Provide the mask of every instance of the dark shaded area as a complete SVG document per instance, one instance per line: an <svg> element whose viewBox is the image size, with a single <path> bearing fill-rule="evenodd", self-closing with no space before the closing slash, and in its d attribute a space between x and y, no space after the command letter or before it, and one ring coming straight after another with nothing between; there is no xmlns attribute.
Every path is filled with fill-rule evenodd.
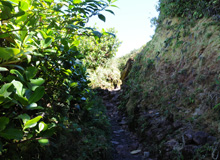
<svg viewBox="0 0 220 160"><path fill-rule="evenodd" d="M107 109L107 114L109 118L109 120L111 124L111 141L113 150L112 155L112 159L115 160L143 160L141 159L151 160L149 157L149 152L143 152L142 149L143 147L141 143L139 143L139 140L135 134L129 131L128 126L128 120L125 114L119 111L117 106L121 105L120 104L120 99L121 91L118 89L116 89L111 91L105 90L99 90L99 95L103 98L103 102Z"/></svg>

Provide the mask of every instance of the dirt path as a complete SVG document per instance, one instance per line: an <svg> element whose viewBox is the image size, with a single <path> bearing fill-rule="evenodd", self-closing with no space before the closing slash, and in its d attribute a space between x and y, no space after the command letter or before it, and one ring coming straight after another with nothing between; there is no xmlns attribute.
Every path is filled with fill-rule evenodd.
<svg viewBox="0 0 220 160"><path fill-rule="evenodd" d="M101 96L103 97L103 101L108 111L107 112L112 128L111 127L112 131L111 141L114 151L113 156L113 160L151 160L147 158L150 155L147 152L143 153L141 144L138 142L138 138L135 135L128 131L127 121L125 115L119 112L117 106L120 104L119 99L120 90L114 90L110 92L111 91L104 90L106 91L101 91L103 92ZM145 153L145 157L144 159L144 155Z"/></svg>

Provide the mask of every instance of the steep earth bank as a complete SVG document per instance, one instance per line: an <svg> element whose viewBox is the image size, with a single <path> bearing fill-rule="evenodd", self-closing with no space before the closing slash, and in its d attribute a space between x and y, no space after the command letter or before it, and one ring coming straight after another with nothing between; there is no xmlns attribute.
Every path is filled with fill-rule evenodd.
<svg viewBox="0 0 220 160"><path fill-rule="evenodd" d="M193 23L186 21L182 21L176 17L172 19L165 19L162 24L157 29L152 41L148 42L141 52L134 57L134 62L130 71L123 81L121 97L119 108L127 114L128 118L129 129L138 134L146 150L160 159L218 159L219 148L220 116L219 112L220 94L220 67L219 63L220 51L220 26L219 22L204 18L196 21Z"/></svg>

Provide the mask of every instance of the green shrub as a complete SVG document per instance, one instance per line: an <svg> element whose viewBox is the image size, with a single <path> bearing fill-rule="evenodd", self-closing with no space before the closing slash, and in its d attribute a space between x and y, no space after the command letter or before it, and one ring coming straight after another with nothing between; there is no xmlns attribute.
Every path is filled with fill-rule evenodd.
<svg viewBox="0 0 220 160"><path fill-rule="evenodd" d="M109 59L113 58L115 56L121 43L116 37L116 33L117 33L114 28L109 28L111 29L107 29L107 33L103 28L100 34L101 37L88 36L90 37L79 37L78 39L80 42L78 47L80 52L83 56L84 57L83 62L86 67L90 69L95 69L100 66L103 67L105 67L108 60Z"/></svg>
<svg viewBox="0 0 220 160"><path fill-rule="evenodd" d="M2 42L0 46L0 112L0 155L2 159L64 159L64 155L68 153L70 157L80 153L77 146L68 147L76 152L73 152L67 149L69 143L80 143L84 137L81 133L85 133L87 118L92 117L97 119L92 112L94 105L91 101L92 94L88 84L86 68L81 61L84 57L79 52L79 37L90 35L99 38L101 33L95 30L91 32L90 29L84 27L89 18L94 15L98 15L100 19L104 21L105 17L100 12L106 9L106 7L111 5L111 1L96 1L66 0L61 2L52 0L43 0L39 1L33 0L9 0L0 2L0 16L1 26L0 41Z"/></svg>

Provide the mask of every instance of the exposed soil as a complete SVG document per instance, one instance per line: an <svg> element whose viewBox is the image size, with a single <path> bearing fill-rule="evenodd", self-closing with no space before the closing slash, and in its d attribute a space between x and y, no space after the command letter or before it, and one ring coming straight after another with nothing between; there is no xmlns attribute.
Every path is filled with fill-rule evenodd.
<svg viewBox="0 0 220 160"><path fill-rule="evenodd" d="M200 159L204 154L208 157L212 159L218 147L217 139L209 134L203 131L194 130L187 125L178 120L174 122L173 116L163 117L158 111L154 110L150 110L141 115L148 124L148 125L142 134L139 138L134 133L129 131L131 128L130 124L131 122L131 118L128 122L128 119L124 113L119 111L118 107L120 104L120 96L122 91L118 90L114 90L110 91L106 90L102 90L99 92L107 109L107 114L109 118L111 125L111 141L113 150L112 157L113 160L159 160L161 159L166 160L170 160L175 159L182 156L187 160L191 160L196 154L196 159ZM209 146L210 150L205 150L205 154L201 149L203 148ZM159 151L154 147L161 145ZM136 127L141 128L140 123ZM145 145L142 145L143 141ZM216 160L218 159L218 154L217 156Z"/></svg>
<svg viewBox="0 0 220 160"><path fill-rule="evenodd" d="M107 109L107 114L109 118L109 120L111 124L111 141L113 149L113 156L112 154L113 160L151 160L149 157L150 152L143 152L142 149L143 148L141 144L140 144L136 135L128 130L128 125L126 116L118 110L117 106L120 104L119 100L120 90L115 89L117 90L115 90L110 91L106 90L102 91L101 95L103 99L103 102Z"/></svg>

